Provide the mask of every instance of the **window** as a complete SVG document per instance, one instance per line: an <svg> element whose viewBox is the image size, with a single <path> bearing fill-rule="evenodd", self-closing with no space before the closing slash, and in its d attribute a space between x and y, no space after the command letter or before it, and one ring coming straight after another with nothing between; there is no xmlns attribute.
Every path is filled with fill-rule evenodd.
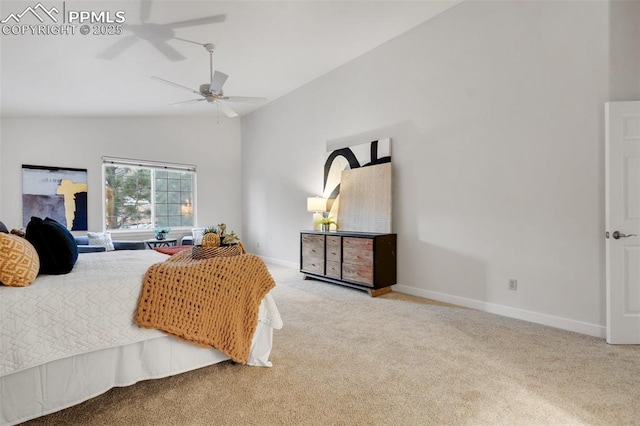
<svg viewBox="0 0 640 426"><path fill-rule="evenodd" d="M107 230L154 229L160 227L194 227L195 188L196 172L194 166L158 163L134 160L103 158L103 172L105 184L104 201L105 226Z"/></svg>

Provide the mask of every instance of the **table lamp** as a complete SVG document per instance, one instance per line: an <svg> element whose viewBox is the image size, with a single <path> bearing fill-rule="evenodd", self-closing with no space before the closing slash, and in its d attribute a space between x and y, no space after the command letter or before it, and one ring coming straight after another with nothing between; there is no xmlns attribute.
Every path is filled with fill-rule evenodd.
<svg viewBox="0 0 640 426"><path fill-rule="evenodd" d="M326 212L327 200L328 199L317 196L313 197L307 197L307 212L314 212L313 218L314 230L320 230L320 224L318 223L323 217L323 213Z"/></svg>

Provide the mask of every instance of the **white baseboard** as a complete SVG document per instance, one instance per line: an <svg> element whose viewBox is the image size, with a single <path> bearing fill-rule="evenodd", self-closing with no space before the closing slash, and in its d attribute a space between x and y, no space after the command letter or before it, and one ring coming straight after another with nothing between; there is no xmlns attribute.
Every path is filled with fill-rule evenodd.
<svg viewBox="0 0 640 426"><path fill-rule="evenodd" d="M299 263L281 260L279 259L262 256L258 256L261 258L266 262L264 263L270 263L276 265L293 268L295 269L299 269Z"/></svg>
<svg viewBox="0 0 640 426"><path fill-rule="evenodd" d="M401 284L397 284L392 287L394 291L456 305L481 311L561 329L604 339L606 338L606 327L598 324L594 324L546 314L473 299L427 290ZM259 256L267 263L292 268L298 270L300 265L296 262L292 262L264 256Z"/></svg>
<svg viewBox="0 0 640 426"><path fill-rule="evenodd" d="M599 325L545 314L477 300L426 290L404 285L397 284L393 286L393 290L399 292L465 307L503 316L517 319L540 324L605 339L606 335L606 327Z"/></svg>

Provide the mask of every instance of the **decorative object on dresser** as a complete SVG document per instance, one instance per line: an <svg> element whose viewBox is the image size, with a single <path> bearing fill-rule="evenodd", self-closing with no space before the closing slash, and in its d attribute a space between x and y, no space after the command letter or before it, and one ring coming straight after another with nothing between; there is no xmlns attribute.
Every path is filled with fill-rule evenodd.
<svg viewBox="0 0 640 426"><path fill-rule="evenodd" d="M391 285L396 284L396 234L388 234L357 232L332 232L302 231L300 235L300 270L304 275L306 279L312 278L343 285L367 291L373 297L387 293L391 291Z"/></svg>
<svg viewBox="0 0 640 426"><path fill-rule="evenodd" d="M329 216L330 217L323 218L318 221L320 225L320 231L326 232L331 231L331 225L335 225L335 229L333 230L337 230L337 223L334 219L333 217Z"/></svg>
<svg viewBox="0 0 640 426"><path fill-rule="evenodd" d="M321 219L324 219L324 214L327 210L327 199L317 196L313 197L307 197L307 212L313 212L313 218L314 230L320 230Z"/></svg>
<svg viewBox="0 0 640 426"><path fill-rule="evenodd" d="M392 232L392 163L387 163L347 170L341 173L340 200L338 215L341 230L365 232L386 233Z"/></svg>
<svg viewBox="0 0 640 426"><path fill-rule="evenodd" d="M391 162L391 142L390 138L385 138L367 143L350 146L327 152L324 167L324 186L323 193L327 200L327 211L329 215L334 217L339 223L343 222L340 209L341 200L344 199L342 192L342 186L343 172L351 170L383 164ZM392 232L369 229L358 229L359 231L382 232ZM356 230L341 226L342 229Z"/></svg>

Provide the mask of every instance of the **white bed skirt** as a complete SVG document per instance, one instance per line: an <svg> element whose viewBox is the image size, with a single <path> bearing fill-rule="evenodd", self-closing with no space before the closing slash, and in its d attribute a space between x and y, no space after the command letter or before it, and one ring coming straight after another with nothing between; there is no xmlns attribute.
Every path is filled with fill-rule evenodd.
<svg viewBox="0 0 640 426"><path fill-rule="evenodd" d="M0 425L12 425L58 411L77 404L101 394L114 387L131 385L141 380L162 378L221 362L230 358L216 350L196 346L169 336L165 336L128 345L101 350L57 360L8 375L0 378ZM272 346L272 327L258 322L247 364L255 366L270 366L269 357Z"/></svg>

